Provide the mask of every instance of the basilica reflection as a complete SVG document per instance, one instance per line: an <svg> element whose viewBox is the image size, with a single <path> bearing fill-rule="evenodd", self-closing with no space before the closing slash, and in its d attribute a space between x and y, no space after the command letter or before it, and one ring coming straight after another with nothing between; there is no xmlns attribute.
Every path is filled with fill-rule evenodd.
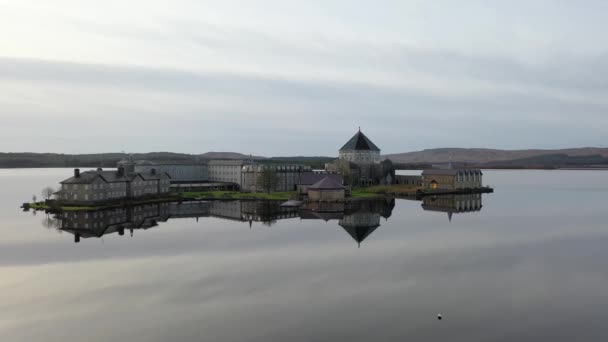
<svg viewBox="0 0 608 342"><path fill-rule="evenodd" d="M391 217L395 204L395 199L375 199L377 200L356 201L345 203L313 203L300 207L282 206L281 201L204 201L160 203L96 211L68 211L55 214L52 218L54 227L73 235L76 243L88 238L99 238L109 234L128 235L133 236L136 230L143 231L157 226L161 223L174 219L198 219L211 217L241 222L251 227L255 221L270 226L280 220L292 219L333 221L343 228L352 238L358 246L382 225L382 218L387 220ZM481 210L481 194L438 196L423 198L422 209L447 213L450 220L454 214Z"/></svg>

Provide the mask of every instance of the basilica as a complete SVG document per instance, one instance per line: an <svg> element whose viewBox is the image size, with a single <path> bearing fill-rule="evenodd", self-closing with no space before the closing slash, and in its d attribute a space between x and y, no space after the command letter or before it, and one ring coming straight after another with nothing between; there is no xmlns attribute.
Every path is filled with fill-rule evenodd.
<svg viewBox="0 0 608 342"><path fill-rule="evenodd" d="M331 163L326 164L326 170L330 172L337 172L343 175L345 185L358 186L385 185L394 184L395 180L395 168L390 160L382 160L381 155L381 150L360 130L339 149L339 158Z"/></svg>

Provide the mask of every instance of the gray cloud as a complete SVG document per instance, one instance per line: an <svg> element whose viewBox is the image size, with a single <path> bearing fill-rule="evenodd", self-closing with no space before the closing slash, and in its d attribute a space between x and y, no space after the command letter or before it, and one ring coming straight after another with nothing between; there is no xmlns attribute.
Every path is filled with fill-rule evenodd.
<svg viewBox="0 0 608 342"><path fill-rule="evenodd" d="M68 12L59 6L40 9L32 4L7 6L7 12L16 18L49 10L54 15L39 17L57 37L50 46L40 40L48 35L43 29L38 36L30 36L32 52L18 44L0 59L0 114L5 122L0 129L0 143L5 151L28 151L80 152L169 150L196 153L211 150L231 150L262 155L333 155L359 125L388 153L447 146L506 148L549 148L602 145L608 132L607 51L593 42L603 21L595 14L603 5L595 2L584 8L553 2L517 6L474 2L458 8L438 4L392 2L375 9L353 8L351 12L342 11L345 2L325 3L322 11L313 4L295 8L282 2L269 2L264 12L258 7L229 2L214 5L185 2L172 13L154 3L142 9L142 14L132 19L129 10L113 12L113 3L93 9L77 7ZM565 23L584 18L585 24L570 28ZM112 16L112 23L97 19L102 14ZM21 23L12 21L17 33Z"/></svg>

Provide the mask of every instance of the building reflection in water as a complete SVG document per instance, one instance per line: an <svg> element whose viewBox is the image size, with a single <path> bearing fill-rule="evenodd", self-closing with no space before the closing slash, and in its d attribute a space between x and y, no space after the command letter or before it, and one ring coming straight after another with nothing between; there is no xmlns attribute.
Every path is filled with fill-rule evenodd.
<svg viewBox="0 0 608 342"><path fill-rule="evenodd" d="M426 211L433 211L447 213L448 219L451 222L453 214L457 214L481 211L482 207L482 194L464 194L460 195L429 196L422 198L422 208Z"/></svg>
<svg viewBox="0 0 608 342"><path fill-rule="evenodd" d="M62 212L54 216L60 229L74 235L74 241L78 242L84 238L99 238L105 235L116 233L123 236L127 231L132 237L135 230L147 230L171 219L190 218L200 218L211 217L247 223L251 226L255 221L270 226L280 220L296 218L308 220L336 221L355 241L358 246L380 226L383 218L388 221L395 206L395 200L378 199L380 200L356 201L348 203L326 203L321 205L314 203L302 208L281 206L281 201L207 201L161 203L95 211ZM422 209L447 213L451 221L452 213L461 213L481 210L481 194L472 195L439 196L423 198Z"/></svg>

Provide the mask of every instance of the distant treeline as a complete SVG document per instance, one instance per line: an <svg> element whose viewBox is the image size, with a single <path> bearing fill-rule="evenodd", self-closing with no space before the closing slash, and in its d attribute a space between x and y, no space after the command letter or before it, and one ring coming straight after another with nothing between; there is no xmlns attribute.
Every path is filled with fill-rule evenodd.
<svg viewBox="0 0 608 342"><path fill-rule="evenodd" d="M128 157L128 154L120 153L86 154L73 155L69 154L39 153L0 153L0 168L30 168L53 167L115 167L117 162ZM161 160L192 161L196 159L195 155L164 152L153 152L155 153L133 154L133 159Z"/></svg>
<svg viewBox="0 0 608 342"><path fill-rule="evenodd" d="M115 167L117 162L130 155L123 153L81 154L29 153L0 153L0 168L26 168L59 167ZM520 169L540 169L600 167L608 167L608 157L600 155L572 156L565 154L546 154L537 156L504 161L496 161L485 163L460 163L454 160L454 165L458 167L475 168ZM294 157L275 157L255 160L260 163L301 164L308 165L315 169L323 169L325 164L336 159L332 157L312 156L314 157L296 156ZM131 154L135 160L165 161L190 161L205 160L201 156L197 155L166 152L153 152L141 154ZM431 163L404 163L394 162L395 166L399 169L425 169L433 167Z"/></svg>
<svg viewBox="0 0 608 342"><path fill-rule="evenodd" d="M64 167L104 167L108 168L115 167L118 161L130 156L124 153L80 154L75 155L71 154L39 153L0 153L0 168L41 168ZM302 164L311 166L313 168L324 168L325 163L330 162L336 158L327 157L301 157L278 157L256 160L261 163ZM136 154L132 154L133 159L138 160L163 161L195 161L204 159L197 155L185 154L166 152L151 152L153 153Z"/></svg>

